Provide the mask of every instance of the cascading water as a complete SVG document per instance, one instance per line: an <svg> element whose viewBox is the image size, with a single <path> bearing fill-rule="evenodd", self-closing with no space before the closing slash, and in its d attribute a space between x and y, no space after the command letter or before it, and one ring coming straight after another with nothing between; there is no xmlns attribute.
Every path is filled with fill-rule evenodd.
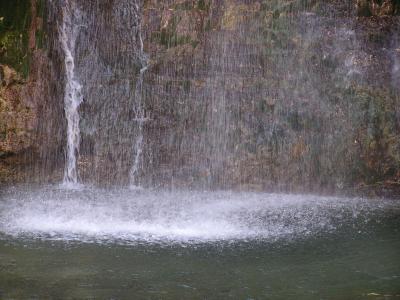
<svg viewBox="0 0 400 300"><path fill-rule="evenodd" d="M64 178L63 183L66 185L74 185L78 183L77 157L79 150L80 139L79 116L78 109L83 100L83 97L81 91L82 87L75 75L75 63L74 54L76 41L80 26L74 23L75 19L79 19L81 16L79 9L74 5L73 1L66 1L62 11L63 19L59 34L62 47L65 56L64 60L65 64L66 79L64 100L65 110L65 114L67 121L67 144L66 163L64 173Z"/></svg>
<svg viewBox="0 0 400 300"><path fill-rule="evenodd" d="M137 32L139 43L139 54L140 66L141 66L138 79L136 83L134 97L135 95L135 103L134 107L135 117L134 121L137 123L138 128L138 132L134 146L133 153L133 162L132 167L130 171L130 184L131 188L140 187L137 176L140 168L141 157L143 150L143 126L146 119L145 113L143 107L142 99L143 81L144 75L148 68L148 58L144 50L143 40L142 36L141 27L141 19L139 15L139 6L136 2L135 6L136 10L136 16L138 27Z"/></svg>

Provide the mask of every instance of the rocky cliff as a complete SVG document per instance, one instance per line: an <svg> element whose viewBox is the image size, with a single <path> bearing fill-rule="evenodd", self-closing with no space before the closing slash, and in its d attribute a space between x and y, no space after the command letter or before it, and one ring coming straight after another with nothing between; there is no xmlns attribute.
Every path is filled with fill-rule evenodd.
<svg viewBox="0 0 400 300"><path fill-rule="evenodd" d="M55 176L51 171L56 169L57 161L62 154L63 134L62 103L58 103L62 90L57 79L60 78L59 62L54 45L54 37L55 29L47 26L52 23L53 16L46 10L46 1L38 0L17 0L15 1L1 1L0 6L0 77L1 81L0 90L0 183L12 183L26 181L40 181L44 179L48 180Z"/></svg>
<svg viewBox="0 0 400 300"><path fill-rule="evenodd" d="M154 180L176 184L213 184L217 186L253 188L260 190L338 191L355 188L362 189L373 186L399 186L399 53L399 33L398 2L392 1L225 1L146 1L144 8L147 50L153 62L146 81L147 105L154 121L148 124L148 152L151 156L145 174Z"/></svg>
<svg viewBox="0 0 400 300"><path fill-rule="evenodd" d="M33 19L35 19L31 5L28 1L3 1L0 5L0 75L1 82L0 91L0 172L2 180L11 180L15 174L14 161L7 162L8 158L29 148L32 144L32 134L37 124L35 106L30 100L28 87L29 59L28 55L35 46L35 32Z"/></svg>

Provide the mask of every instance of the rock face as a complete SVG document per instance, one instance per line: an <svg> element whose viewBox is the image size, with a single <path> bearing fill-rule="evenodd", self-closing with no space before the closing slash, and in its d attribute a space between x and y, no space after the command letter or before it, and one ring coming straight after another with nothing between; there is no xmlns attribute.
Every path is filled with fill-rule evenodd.
<svg viewBox="0 0 400 300"><path fill-rule="evenodd" d="M2 86L0 90L0 97L1 105L0 120L1 136L0 147L1 151L0 155L4 156L10 153L19 152L29 146L31 142L29 132L35 129L34 118L34 113L31 107L22 102L24 98L22 94L23 85L23 81L15 70L6 65L0 65L1 76L2 80Z"/></svg>
<svg viewBox="0 0 400 300"><path fill-rule="evenodd" d="M255 1L226 0L222 1L145 1L144 14L146 35L145 44L152 61L152 66L146 78L146 102L153 121L147 127L147 168L144 173L149 181L173 184L253 188L263 190L339 191L343 189L376 185L399 185L399 125L399 19L393 15L398 13L397 1L367 1L371 17L359 17L362 1Z"/></svg>
<svg viewBox="0 0 400 300"><path fill-rule="evenodd" d="M77 44L76 57L77 71L83 84L84 102L81 109L82 144L79 164L82 180L98 183L125 183L132 164L132 142L137 136L134 88L139 72L139 36L143 36L145 52L149 55L149 68L144 76L143 101L147 120L144 124L143 161L141 165L140 182L144 185L207 188L237 188L263 190L333 192L398 187L400 183L400 26L398 1L357 0L351 1L251 0L195 0L95 1L91 2L76 0L84 18ZM58 42L57 25L62 13L54 2L32 0L29 10L33 16L22 30L28 32L24 40L31 58L29 71L24 71L24 56L20 55L16 61L22 61L20 68L0 52L3 85L1 91L0 116L0 131L7 123L7 137L0 141L0 153L14 154L32 151L36 177L56 180L62 167L65 124L63 117L63 56ZM142 10L139 15L134 4L140 4ZM0 161L4 165L4 154Z"/></svg>
<svg viewBox="0 0 400 300"><path fill-rule="evenodd" d="M14 154L22 152L31 146L32 142L32 133L36 127L34 106L28 100L25 94L26 79L28 66L28 62L27 55L28 51L30 7L30 2L16 1L16 3L4 2L0 4L0 110L0 177L2 181L12 178L15 173L12 164L7 164L6 159Z"/></svg>
<svg viewBox="0 0 400 300"><path fill-rule="evenodd" d="M53 45L51 41L54 36L54 29L47 28L47 23L43 22L43 18L47 18L50 23L52 16L46 10L46 2L41 0L23 1L18 0L14 1L3 1L0 5L0 124L0 183L14 183L22 181L34 181L56 176L50 171L55 169L62 150L63 141L62 134L63 130L62 109L62 103L58 104L59 96L63 94L58 85L57 79L61 71L57 69L60 65Z"/></svg>

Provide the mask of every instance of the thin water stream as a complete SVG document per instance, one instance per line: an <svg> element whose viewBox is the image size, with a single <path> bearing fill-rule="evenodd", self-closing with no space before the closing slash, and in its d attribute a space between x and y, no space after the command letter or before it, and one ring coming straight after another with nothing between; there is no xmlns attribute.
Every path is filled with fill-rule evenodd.
<svg viewBox="0 0 400 300"><path fill-rule="evenodd" d="M136 14L137 14L136 19L140 21L138 21L138 27L137 32L139 43L139 56L140 66L141 66L135 88L135 100L134 111L136 116L134 121L137 122L138 130L138 135L137 135L133 150L134 156L132 167L130 171L130 186L133 188L140 187L137 176L140 169L141 156L143 151L143 125L146 120L146 116L144 110L142 100L143 86L143 82L145 73L149 67L148 57L144 51L144 46L143 42L141 24L140 9L139 5L135 2Z"/></svg>
<svg viewBox="0 0 400 300"><path fill-rule="evenodd" d="M78 109L83 100L82 87L75 73L75 49L77 36L79 32L80 26L79 21L81 17L81 11L74 5L74 1L66 1L65 5L62 8L62 23L59 30L60 41L65 55L64 61L65 63L65 73L66 77L65 81L64 104L65 115L67 122L67 135L66 158L66 163L64 173L64 178L63 183L66 185L76 185L78 182L78 177L77 156L79 151L80 141L80 126L79 121L80 119Z"/></svg>

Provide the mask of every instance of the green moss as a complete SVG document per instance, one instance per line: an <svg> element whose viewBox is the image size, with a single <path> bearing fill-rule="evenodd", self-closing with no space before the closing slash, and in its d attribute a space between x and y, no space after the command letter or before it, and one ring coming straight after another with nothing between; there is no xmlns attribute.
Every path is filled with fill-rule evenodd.
<svg viewBox="0 0 400 300"><path fill-rule="evenodd" d="M6 131L0 131L0 141L5 141L7 139L7 135Z"/></svg>
<svg viewBox="0 0 400 300"><path fill-rule="evenodd" d="M173 32L171 32L166 29L164 29L160 31L162 32L157 32L152 35L152 40L157 42L166 47L167 48L171 48L182 45L187 44L191 44L194 48L198 45L198 41L193 41L190 36L186 35L182 35L180 36Z"/></svg>
<svg viewBox="0 0 400 300"><path fill-rule="evenodd" d="M294 112L290 112L287 117L287 120L289 124L292 129L292 130L296 131L300 131L303 129L303 125L300 117L297 111L292 111Z"/></svg>
<svg viewBox="0 0 400 300"><path fill-rule="evenodd" d="M40 49L43 48L44 44L44 34L43 30L37 30L35 34L36 42L36 47Z"/></svg>
<svg viewBox="0 0 400 300"><path fill-rule="evenodd" d="M174 7L175 9L180 10L190 10L194 8L192 1L184 1L186 2L176 4Z"/></svg>
<svg viewBox="0 0 400 300"><path fill-rule="evenodd" d="M179 23L180 19L179 17L175 16L174 16L171 21L170 25L166 28L164 28L159 32L154 33L152 37L152 40L154 40L164 46L168 48L174 47L178 45L181 41L182 42L176 33L177 24Z"/></svg>
<svg viewBox="0 0 400 300"><path fill-rule="evenodd" d="M386 38L387 40L387 36L385 36L385 34L381 32L371 32L368 34L368 38L369 42L374 43L381 45L384 44L385 40Z"/></svg>
<svg viewBox="0 0 400 300"><path fill-rule="evenodd" d="M36 11L37 17L43 18L45 13L45 0L37 0L36 5Z"/></svg>
<svg viewBox="0 0 400 300"><path fill-rule="evenodd" d="M198 46L199 42L200 41L196 41L192 40L190 42L193 48L196 48Z"/></svg>
<svg viewBox="0 0 400 300"><path fill-rule="evenodd" d="M26 77L29 71L29 57L28 53L29 51L28 46L29 32L28 32L31 19L30 1L24 0L14 0L12 1L0 1L0 63L9 65Z"/></svg>
<svg viewBox="0 0 400 300"><path fill-rule="evenodd" d="M356 134L355 138L359 146L360 156L358 161L354 161L354 169L358 171L355 178L362 178L363 182L369 185L389 179L394 176L400 169L400 161L399 157L400 149L400 136L397 130L395 108L396 104L395 95L390 92L391 91L361 87L352 87L347 93L348 101L350 105L349 110L352 117L351 120Z"/></svg>
<svg viewBox="0 0 400 300"><path fill-rule="evenodd" d="M211 21L212 20L208 19L204 27L204 31L210 31L212 30L212 26Z"/></svg>
<svg viewBox="0 0 400 300"><path fill-rule="evenodd" d="M42 49L43 48L45 44L45 40L46 36L44 31L41 27L41 29L36 30L35 34L36 42L36 46L38 49ZM36 11L37 17L41 18L43 19L45 15L45 11L46 7L45 4L45 0L37 0L36 5Z"/></svg>
<svg viewBox="0 0 400 300"><path fill-rule="evenodd" d="M180 3L174 5L174 8L178 10L189 10L196 9L204 11L208 11L210 6L210 4L206 2L208 1L202 0L195 1L191 0L187 0L187 1Z"/></svg>
<svg viewBox="0 0 400 300"><path fill-rule="evenodd" d="M191 81L189 80L185 80L183 83L183 87L185 92L188 93L190 92L191 86Z"/></svg>
<svg viewBox="0 0 400 300"><path fill-rule="evenodd" d="M208 11L210 7L210 4L208 3L204 0L199 0L197 3L197 9L204 11Z"/></svg>

